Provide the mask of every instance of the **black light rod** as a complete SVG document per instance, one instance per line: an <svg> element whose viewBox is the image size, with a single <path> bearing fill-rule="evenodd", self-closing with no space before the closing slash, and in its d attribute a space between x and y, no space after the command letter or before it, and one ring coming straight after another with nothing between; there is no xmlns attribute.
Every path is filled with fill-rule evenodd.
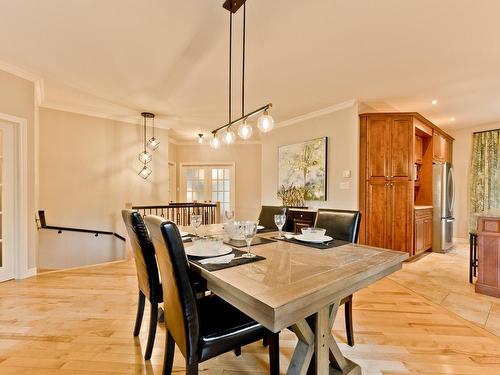
<svg viewBox="0 0 500 375"><path fill-rule="evenodd" d="M241 121L258 113L268 109L272 107L272 103L270 103L266 105L247 114L242 116L241 117L226 124L212 131L212 134L214 134L221 130Z"/></svg>

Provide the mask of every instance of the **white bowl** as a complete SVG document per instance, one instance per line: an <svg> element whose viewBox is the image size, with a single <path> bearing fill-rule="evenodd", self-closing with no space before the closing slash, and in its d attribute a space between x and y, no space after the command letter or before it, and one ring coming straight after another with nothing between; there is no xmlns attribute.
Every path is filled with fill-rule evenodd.
<svg viewBox="0 0 500 375"><path fill-rule="evenodd" d="M301 231L304 239L316 239L325 237L326 229L318 228L313 228L309 227L307 228L302 228Z"/></svg>

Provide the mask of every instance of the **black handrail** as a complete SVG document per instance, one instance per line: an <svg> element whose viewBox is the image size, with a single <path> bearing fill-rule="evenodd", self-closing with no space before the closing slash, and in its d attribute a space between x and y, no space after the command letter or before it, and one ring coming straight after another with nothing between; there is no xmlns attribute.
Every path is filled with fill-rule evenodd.
<svg viewBox="0 0 500 375"><path fill-rule="evenodd" d="M100 234L107 235L111 235L125 242L126 238L122 236L115 232L108 231L96 230L77 228L66 227L54 226L49 226L46 224L45 211L40 209L38 212L39 217L37 221L40 225L38 229L42 229L57 230L59 234L64 231L68 231L86 233L93 233L96 237Z"/></svg>

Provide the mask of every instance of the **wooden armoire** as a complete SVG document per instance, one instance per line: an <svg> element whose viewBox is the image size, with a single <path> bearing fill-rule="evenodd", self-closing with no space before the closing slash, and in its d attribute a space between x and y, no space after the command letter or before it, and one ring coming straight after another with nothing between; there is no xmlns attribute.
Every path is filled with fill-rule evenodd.
<svg viewBox="0 0 500 375"><path fill-rule="evenodd" d="M419 114L413 113L372 113L360 115L360 192L359 203L362 216L359 240L361 244L403 251L415 256L415 242L420 243L420 238L415 239L415 216L419 220L419 214L415 209L421 205L429 206L432 213L432 161L451 161L451 143L453 139L436 126ZM426 249L430 246L418 246Z"/></svg>

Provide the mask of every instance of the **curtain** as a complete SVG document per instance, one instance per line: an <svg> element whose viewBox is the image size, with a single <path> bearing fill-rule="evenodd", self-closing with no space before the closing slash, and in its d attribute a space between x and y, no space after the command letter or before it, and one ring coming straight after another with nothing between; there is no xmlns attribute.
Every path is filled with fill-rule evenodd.
<svg viewBox="0 0 500 375"><path fill-rule="evenodd" d="M473 145L471 158L470 179L470 213L469 230L477 230L477 218L479 213L486 211L492 208L500 208L500 129L495 130L475 133L473 135Z"/></svg>

